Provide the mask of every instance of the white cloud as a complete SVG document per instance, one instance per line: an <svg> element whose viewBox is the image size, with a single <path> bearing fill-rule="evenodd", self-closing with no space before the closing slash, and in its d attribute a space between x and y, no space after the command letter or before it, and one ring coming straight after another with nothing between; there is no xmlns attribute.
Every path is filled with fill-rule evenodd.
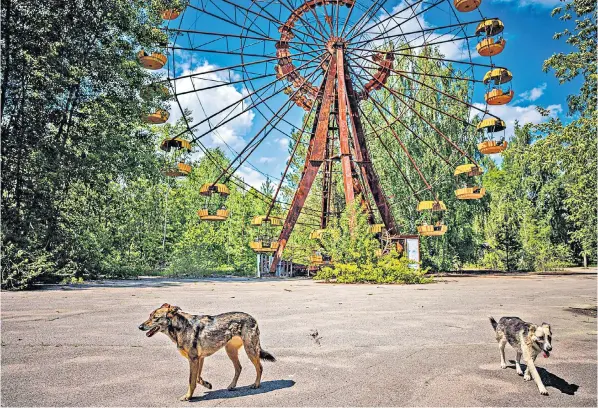
<svg viewBox="0 0 598 408"><path fill-rule="evenodd" d="M515 122L518 121L519 125L522 126L527 123L538 124L549 119L549 117L542 116L537 110L535 105L531 105L523 107L521 106L500 105L498 106L488 106L488 109L491 114L495 115L504 121L507 127L505 134L506 138L509 139L513 136L514 132ZM550 116L555 117L564 111L560 104L553 104L545 108L550 111ZM486 105L479 103L475 103L474 105L483 110L485 109Z"/></svg>
<svg viewBox="0 0 598 408"><path fill-rule="evenodd" d="M563 3L559 0L493 0L494 3L510 3L515 4L519 7L535 6L546 7L553 7Z"/></svg>
<svg viewBox="0 0 598 408"><path fill-rule="evenodd" d="M263 164L275 162L274 161L277 159L273 157L269 157L263 156L258 159L258 162Z"/></svg>
<svg viewBox="0 0 598 408"><path fill-rule="evenodd" d="M244 180L246 183L259 190L259 189L266 179L264 175L253 169L247 166L243 165L234 173L240 178Z"/></svg>
<svg viewBox="0 0 598 408"><path fill-rule="evenodd" d="M205 122L193 129L195 135L200 136L218 124L240 113L251 103L249 98L228 108L226 107L243 98L247 94L245 89L238 89L231 85L225 85L219 87L186 94L178 97L181 107L191 111L192 120L190 125L196 124L208 117L223 109L224 111ZM239 75L224 71L201 74L219 67L204 60L202 64L192 68L189 61L184 61L180 64L183 68L177 75L186 76L192 74L200 74L189 78L177 79L174 84L178 94L226 82L234 81ZM248 110L229 122L218 128L215 132L211 132L202 137L202 142L208 147L224 146L225 143L235 149L242 148L245 144L243 137L252 127L255 115L252 110ZM182 116L177 104L173 103L170 110L169 122L173 123Z"/></svg>
<svg viewBox="0 0 598 408"><path fill-rule="evenodd" d="M519 97L523 98L523 100L532 101L534 101L540 98L543 94L547 87L547 83L543 83L543 84L537 87L535 87L528 91L522 92L524 93L519 94Z"/></svg>
<svg viewBox="0 0 598 408"><path fill-rule="evenodd" d="M282 137L280 138L275 139L275 141L282 149L287 150L290 142L290 139Z"/></svg>

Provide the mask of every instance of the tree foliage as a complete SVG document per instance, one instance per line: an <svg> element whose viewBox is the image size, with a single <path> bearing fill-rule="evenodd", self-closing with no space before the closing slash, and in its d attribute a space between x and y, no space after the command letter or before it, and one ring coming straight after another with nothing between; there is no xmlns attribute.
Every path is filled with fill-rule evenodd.
<svg viewBox="0 0 598 408"><path fill-rule="evenodd" d="M228 181L231 192L226 204L232 215L222 223L202 222L195 213L207 203L198 190L203 183L214 181L229 160L219 149L191 155L192 174L184 180L167 179L160 171L178 158L157 152L160 141L184 131L184 122L151 127L141 121L143 115L168 106L169 97L147 86L158 77L137 65L136 54L141 48L150 51L162 40L160 11L167 0L46 0L6 0L2 2L1 68L2 288L26 288L35 283L104 276L136 276L142 274L200 275L215 272L251 274L256 258L247 245L259 232L247 226L252 216L264 214L275 186L268 179L260 191L240 187L240 182ZM567 41L572 51L555 54L545 61L544 70L553 71L560 82L581 83L579 92L568 97L569 118L550 118L540 125L518 127L499 165L475 152L480 136L453 118L469 119L469 112L458 100L467 100L471 90L467 82L447 78L468 75L449 65L439 65L433 60L419 59L417 69L398 58L395 67L421 83L416 96L410 93L409 82L395 74L386 82L389 89L412 97L408 106L386 88L376 91L382 107L369 99L360 108L374 165L403 233L412 233L425 216L416 211L417 201L433 199L394 135L401 140L448 209L444 219L449 228L445 236L421 238L422 265L437 270L451 270L470 265L509 270L546 270L596 258L596 140L598 115L596 109L596 3L586 0L571 0L552 12L563 21L575 20L574 29L558 32L554 39ZM306 265L313 251L324 249L343 264L378 265L375 240L360 214L357 228L367 228L354 236L349 230L340 175L333 178L332 222L321 243L308 238L312 230L318 228L322 179L318 175L284 257ZM486 168L483 181L488 193L482 200L466 202L455 199L452 168L440 156L452 163L460 156L440 135L440 131ZM295 133L289 149L298 148L280 198L290 203L303 167L308 136ZM386 125L385 114L402 119L391 131ZM423 52L438 57L438 50L424 48ZM312 117L306 117L306 129L311 129ZM275 205L273 215L285 214ZM380 275L372 269L363 276Z"/></svg>

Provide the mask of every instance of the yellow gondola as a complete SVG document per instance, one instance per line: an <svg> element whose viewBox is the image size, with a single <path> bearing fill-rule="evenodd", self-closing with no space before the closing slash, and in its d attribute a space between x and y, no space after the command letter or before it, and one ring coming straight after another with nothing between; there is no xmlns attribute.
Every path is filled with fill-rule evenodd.
<svg viewBox="0 0 598 408"><path fill-rule="evenodd" d="M180 162L176 164L176 167L170 168L163 171L164 175L168 176L169 177L181 177L186 176L191 173L192 168L191 167L191 166L185 163L181 162Z"/></svg>
<svg viewBox="0 0 598 408"><path fill-rule="evenodd" d="M164 67L165 63L166 65L167 57L160 53L156 52L149 54L142 50L137 53L137 55L140 65L144 68L152 70L158 70Z"/></svg>
<svg viewBox="0 0 598 408"><path fill-rule="evenodd" d="M491 133L503 131L507 128L503 120L495 118L489 118L481 121L477 126L477 130L483 132L487 135ZM479 143L477 147L481 154L495 154L499 153L503 151L507 148L508 144L505 140L496 141L491 139Z"/></svg>
<svg viewBox="0 0 598 408"><path fill-rule="evenodd" d="M428 214L423 224L416 227L419 234L425 236L438 236L442 235L447 231L447 227L442 220L442 214L438 215ZM422 212L441 213L447 209L447 208L444 202L439 200L435 200L431 201L422 201L417 204L417 212ZM400 252L403 250L397 247L397 251Z"/></svg>
<svg viewBox="0 0 598 408"><path fill-rule="evenodd" d="M463 200L469 200L478 199L482 198L485 194L486 190L482 187L465 187L467 188L456 189L455 192L457 198Z"/></svg>
<svg viewBox="0 0 598 408"><path fill-rule="evenodd" d="M488 91L485 95L486 102L490 105L502 105L511 101L514 96L514 91L509 87L502 87L500 86L511 82L513 75L509 70L502 68L498 68L490 70L486 73L483 79L483 83L488 86Z"/></svg>
<svg viewBox="0 0 598 408"><path fill-rule="evenodd" d="M465 174L470 177L478 176L482 174L483 174L483 169L480 167L474 164L463 164L465 165L460 165L456 167L454 174L456 176L463 174Z"/></svg>
<svg viewBox="0 0 598 408"><path fill-rule="evenodd" d="M501 20L497 19L488 19L480 22L476 28L475 34L480 35L484 34L487 36L494 36L502 33L504 29L504 25Z"/></svg>
<svg viewBox="0 0 598 408"><path fill-rule="evenodd" d="M197 212L200 219L204 221L224 221L229 217L230 212L224 205L226 198L230 193L230 191L226 185L217 183L206 183L201 186L199 191L200 195L206 197L204 207ZM179 139L181 143L188 142L182 139ZM178 138L172 139L176 141Z"/></svg>
<svg viewBox="0 0 598 408"><path fill-rule="evenodd" d="M441 201L422 201L418 203L417 207L417 211L423 211L427 210L436 211L445 211L446 209L446 205Z"/></svg>
<svg viewBox="0 0 598 408"><path fill-rule="evenodd" d="M210 183L204 183L200 188L200 194L205 196L209 196L215 193L217 193L221 195L222 196L228 196L230 193L230 191L226 185L217 183L216 184Z"/></svg>
<svg viewBox="0 0 598 408"><path fill-rule="evenodd" d="M252 218L251 223L252 226L260 226L268 224L274 226L281 226L283 225L283 221L281 217L274 216L270 215L266 220L266 216L262 216L256 216Z"/></svg>
<svg viewBox="0 0 598 408"><path fill-rule="evenodd" d="M257 253L271 253L275 252L278 248L279 244L277 241L268 242L260 240L256 240L249 243L250 248Z"/></svg>
<svg viewBox="0 0 598 408"><path fill-rule="evenodd" d="M197 213L200 219L204 221L224 221L229 217L230 213L231 212L227 209L218 209L215 214L209 214L209 210L207 208L201 209L197 211Z"/></svg>
<svg viewBox="0 0 598 408"><path fill-rule="evenodd" d="M468 12L472 11L476 9L480 6L482 0L454 0L454 5L457 10L461 12Z"/></svg>
<svg viewBox="0 0 598 408"><path fill-rule="evenodd" d="M315 252L311 255L309 259L311 267L312 266L314 266L318 267L324 265L329 265L333 262L330 256L322 253L318 251L313 251Z"/></svg>
<svg viewBox="0 0 598 408"><path fill-rule="evenodd" d="M447 232L448 228L446 225L440 223L439 225L438 223L434 225L425 225L417 226L417 230L420 235L425 236L439 236L443 235Z"/></svg>
<svg viewBox="0 0 598 408"><path fill-rule="evenodd" d="M281 217L272 215L267 216L263 215L253 217L250 223L253 226L259 228L258 236L253 241L249 243L251 249L258 253L267 253L276 251L279 246L279 242L275 239L276 233L274 227L279 227L283 225L283 221Z"/></svg>
<svg viewBox="0 0 598 408"><path fill-rule="evenodd" d="M383 224L371 224L369 228L369 232L373 234L377 234L382 233L385 229L385 225Z"/></svg>
<svg viewBox="0 0 598 408"><path fill-rule="evenodd" d="M323 229L318 229L311 231L310 236L309 238L313 240L322 239L322 237L323 233L327 230Z"/></svg>
<svg viewBox="0 0 598 408"><path fill-rule="evenodd" d="M171 151L172 149L181 150L185 150L190 153L191 149L191 145L190 142L186 140L179 137L173 138L167 138L162 141L160 145L160 149L167 152Z"/></svg>
<svg viewBox="0 0 598 408"><path fill-rule="evenodd" d="M471 186L466 184L459 189L455 190L455 194L458 199L464 200L477 199L482 198L485 194L485 189L481 187L477 186ZM454 174L458 179L464 177L475 177L479 176L484 173L482 168L474 164L469 164L459 165L455 170Z"/></svg>
<svg viewBox="0 0 598 408"><path fill-rule="evenodd" d="M485 74L483 79L483 83L487 85L493 81L496 85L507 83L511 81L513 77L512 73L508 70L504 68L496 68L489 71Z"/></svg>
<svg viewBox="0 0 598 408"><path fill-rule="evenodd" d="M485 100L488 105L503 105L508 103L512 100L514 96L514 90L505 91L498 89L493 89L485 94Z"/></svg>
<svg viewBox="0 0 598 408"><path fill-rule="evenodd" d="M501 53L504 49L506 45L506 40L503 38L496 40L493 38L486 38L477 43L476 49L481 56L488 57L497 55Z"/></svg>
<svg viewBox="0 0 598 408"><path fill-rule="evenodd" d="M143 119L145 122L153 124L161 124L166 123L169 117L169 112L166 111L161 109L158 109L157 111L151 114L146 115Z"/></svg>

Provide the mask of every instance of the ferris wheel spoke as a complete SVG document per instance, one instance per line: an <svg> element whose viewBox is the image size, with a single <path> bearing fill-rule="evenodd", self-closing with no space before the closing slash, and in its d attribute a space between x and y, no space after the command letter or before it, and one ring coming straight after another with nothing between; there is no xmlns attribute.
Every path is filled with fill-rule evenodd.
<svg viewBox="0 0 598 408"><path fill-rule="evenodd" d="M382 6L388 0L375 0L372 4L360 17L350 28L346 35L347 38L351 39L355 38L349 36L356 30L361 33L361 29L374 17L374 15L378 12Z"/></svg>
<svg viewBox="0 0 598 408"><path fill-rule="evenodd" d="M205 7L198 7L192 4L189 4L189 7L219 20L230 24L250 32L259 36L263 36L266 38L270 38L260 27L256 27L262 31L261 33L249 28L244 27L243 24L238 23L232 19L222 17L222 15L227 15L227 13L224 13L221 15L216 14L209 11Z"/></svg>
<svg viewBox="0 0 598 408"><path fill-rule="evenodd" d="M281 120L288 125L293 129L299 131L303 135L304 131L291 122L284 118ZM280 130L277 128L275 129L285 137L292 139L292 137L285 132ZM265 120L268 120L268 116L262 113L259 109L259 105L255 107ZM318 73L310 82L314 82L319 79L322 73ZM268 104L263 105L274 115L274 111L270 108ZM322 63L326 61L321 58L319 58L321 61L315 68L321 67ZM305 75L311 78L311 74Z"/></svg>
<svg viewBox="0 0 598 408"><path fill-rule="evenodd" d="M297 152L297 149L300 144L301 138L305 132L305 129L309 123L308 119L311 117L312 113L317 117L319 110L319 106L314 112L314 108L317 106L315 100L311 107L309 112L305 115L302 127L286 165L281 178L280 182L277 186L276 190L274 194L274 200L276 200L281 189L284 181L286 177L295 156ZM319 93L323 92L324 81L319 86ZM266 216L267 219L272 209L272 204L268 209ZM313 131L309 133L313 135ZM327 67L326 71L329 69Z"/></svg>
<svg viewBox="0 0 598 408"><path fill-rule="evenodd" d="M393 163L398 170L402 177L404 181L410 189L418 199L416 190L412 185L403 171L402 168L397 161L391 150L385 142L379 132L383 129L376 130L375 126L370 119L372 113L366 114L363 110L361 106L357 104L358 109L360 113L360 117L365 119L369 127L385 150ZM364 84L362 80L358 78L359 82L363 88ZM389 128L393 125L389 123L385 129Z"/></svg>
<svg viewBox="0 0 598 408"><path fill-rule="evenodd" d="M355 7L356 2L354 2L351 6L348 14L344 21L344 23L340 32L339 37L341 37L342 38L346 29L347 25L348 22L352 14Z"/></svg>
<svg viewBox="0 0 598 408"><path fill-rule="evenodd" d="M235 106L254 95L258 92L263 90L274 85L279 79L278 78L275 80L270 82L256 90L246 95L240 99L232 103L206 118L190 127L190 131L197 127L214 117L221 114L231 108ZM275 96L282 91L282 89L277 92L267 97L266 100L271 98ZM199 139L199 137L203 137L206 133L194 138L191 142L192 143ZM254 107L257 104L252 104L249 108L245 109L241 114ZM311 62L315 61L318 58L315 58L310 61ZM257 103L263 103L263 100ZM240 116L240 113L234 117ZM228 119L227 122L231 120L233 119ZM282 78L286 77L285 74ZM175 96L179 96L176 93Z"/></svg>
<svg viewBox="0 0 598 408"><path fill-rule="evenodd" d="M383 119L389 127L390 132L391 132L399 144L399 145L415 169L418 174L420 178L424 183L428 189L432 189L429 183L421 171L419 167L403 142L393 127L392 124L384 114L379 105L379 103L375 98L370 98L374 105L377 109Z"/></svg>
<svg viewBox="0 0 598 408"><path fill-rule="evenodd" d="M388 32L392 32L393 29L399 28L404 24L410 21L414 18L416 18L425 12L430 10L442 4L446 0L439 0L434 3L430 5L426 8L422 8L419 12L415 12L414 6L419 5L422 1L418 1L410 5L403 10L404 12L408 9L412 9L412 15L404 19L399 23L385 30L377 35L374 39L375 40L379 39L380 37L384 36L384 31ZM393 14L393 17L401 13L399 12Z"/></svg>
<svg viewBox="0 0 598 408"><path fill-rule="evenodd" d="M489 18L482 19L454 24L447 25L434 27L424 28L417 30L407 32L403 32L399 34L392 34L386 35L377 39L371 38L366 40L358 41L354 41L349 44L348 48L352 48L353 45L359 45L371 43L378 40L385 40L398 37L403 37L420 33L440 30L452 28L453 29L463 28L464 27L471 24L478 24L483 21L490 20Z"/></svg>
<svg viewBox="0 0 598 408"><path fill-rule="evenodd" d="M418 5L425 0L417 0L413 5L409 5L393 13L388 15L369 27L365 28L360 27L356 33L351 36L347 38L347 42L351 42L354 38L362 34L373 30L377 27L386 22L390 20L394 20L398 16L403 13L410 9L414 5ZM398 27L399 24L391 29ZM439 3L445 0L440 0ZM379 7L377 11L381 9Z"/></svg>
<svg viewBox="0 0 598 408"><path fill-rule="evenodd" d="M160 83L190 78L200 75L208 74L225 71L234 71L240 68L254 65L270 63L274 61L278 61L278 57L272 57L261 60L255 61L245 62L238 64L222 67L200 72L177 76L171 77L164 79L156 81L156 83ZM302 55L301 53L297 55Z"/></svg>
<svg viewBox="0 0 598 408"><path fill-rule="evenodd" d="M470 108L477 110L482 113L489 115L498 119L499 118L491 114L487 111L479 108L472 104L459 98L453 96L441 90L435 88L423 82L417 80L407 75L403 72L398 71L392 68L388 68L389 71L398 75L406 79L406 80L414 82L429 89L436 91L447 97L464 105ZM384 67L377 62L372 60L365 60L368 62L372 63L381 67ZM423 103L415 99L416 102ZM353 61L357 62L354 58ZM468 121L467 123L471 125Z"/></svg>
<svg viewBox="0 0 598 408"><path fill-rule="evenodd" d="M327 36L324 34L319 30L312 25L307 22L302 16L301 14L294 12L296 11L287 5L287 1L285 0L280 0L280 4L288 10L290 11L291 15L297 15L299 19L300 20L305 24L315 31L319 36L319 40L311 34L304 32L298 30L298 32L301 32L308 35L317 41L326 41ZM285 23L281 23L282 26Z"/></svg>
<svg viewBox="0 0 598 408"><path fill-rule="evenodd" d="M242 6L237 5L228 0L220 0L233 5L246 11L247 12L270 21L280 26L284 25L284 22L277 19L272 16L267 11L265 12L271 16L271 18L265 16L261 14L249 9ZM300 30L296 30L296 31L309 36L317 42L318 42L325 38L319 31L312 26L312 27L317 33L321 35L321 39L314 37L311 33ZM291 11L292 14L295 11L291 9L285 4L284 0L281 0L279 4ZM260 6L258 2L254 2L261 10L265 11L265 9Z"/></svg>
<svg viewBox="0 0 598 408"><path fill-rule="evenodd" d="M293 107L293 98L300 93L301 88L297 88L289 97L272 117L266 123L247 144L237 157L228 165L227 172L231 168L238 159L239 163L233 172L233 174L244 162L251 155L282 119ZM276 117L276 121L272 127L260 138L259 137L261 133L265 131L270 124L274 122ZM307 83L316 72L315 70L309 75L311 76L305 78L304 83ZM280 112L284 110L287 105L289 106L284 113L279 117ZM217 182L223 177L224 173L218 177ZM247 152L246 157L241 156ZM321 64L323 64L322 60Z"/></svg>
<svg viewBox="0 0 598 408"><path fill-rule="evenodd" d="M314 10L315 9L310 8L309 10L314 17L316 22L325 36L327 36L327 37L332 35L333 34L329 33L325 26L322 24L320 19L318 15Z"/></svg>
<svg viewBox="0 0 598 408"><path fill-rule="evenodd" d="M474 35L462 37L456 37L449 39L438 41L437 40L442 37L446 35L452 35L452 33L445 33L435 38L430 42L425 40L420 44L403 47L397 49L398 52L432 46L445 43L452 42L463 41L467 40L478 37ZM356 50L369 52L370 53L365 55L372 55L378 52L378 51L368 48L350 47L351 50Z"/></svg>
<svg viewBox="0 0 598 408"><path fill-rule="evenodd" d="M273 56L273 53L267 54L257 54L241 52L233 51L234 50L203 49L190 47L170 46L169 49L174 50L185 51L198 52L212 54L240 55L250 57L260 57L265 58Z"/></svg>
<svg viewBox="0 0 598 408"><path fill-rule="evenodd" d="M432 146L424 139L403 122L400 118L387 108L384 103L377 102L377 106L380 106L382 110L388 114L390 117L396 121L393 123L398 123L416 138L432 151L433 155L434 154L446 163L450 165L450 161L441 154L437 149ZM396 97L396 96L391 89L384 84L381 85L392 95ZM363 79L368 79L363 77L359 77Z"/></svg>
<svg viewBox="0 0 598 408"><path fill-rule="evenodd" d="M383 85L385 89L399 101L407 107L420 121L424 123L430 127L440 136L447 142L448 142L450 146L461 154L459 158L463 157L467 157L470 162L477 165L477 162L466 152L462 149L447 136L441 131L431 122L425 118L422 114L415 109L402 98L397 95L397 92L389 88L385 85ZM453 164L449 160L444 158L442 159L449 165Z"/></svg>

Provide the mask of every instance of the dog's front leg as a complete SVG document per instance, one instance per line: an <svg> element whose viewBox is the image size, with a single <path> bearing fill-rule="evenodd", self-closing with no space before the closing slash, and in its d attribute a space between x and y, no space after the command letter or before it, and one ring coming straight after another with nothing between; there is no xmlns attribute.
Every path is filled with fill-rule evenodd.
<svg viewBox="0 0 598 408"><path fill-rule="evenodd" d="M518 375L523 376L524 374L521 368L520 363L522 352L521 351L517 351L516 358L516 371Z"/></svg>
<svg viewBox="0 0 598 408"><path fill-rule="evenodd" d="M499 342L499 349L501 361L501 367L502 369L506 369L507 367L505 359L505 347L507 343L507 341L505 338L501 338Z"/></svg>
<svg viewBox="0 0 598 408"><path fill-rule="evenodd" d="M184 396L180 397L180 401L188 401L192 398L196 385L198 376L199 366L199 362L197 357L188 357L190 369L188 391Z"/></svg>
<svg viewBox="0 0 598 408"><path fill-rule="evenodd" d="M208 389L212 389L212 385L201 377L204 360L204 357L199 357L198 366L197 382Z"/></svg>
<svg viewBox="0 0 598 408"><path fill-rule="evenodd" d="M540 392L540 394L544 395L548 395L548 391L547 391L535 366L533 358L528 358L527 360L526 358L527 370L527 374L531 374L531 376L534 380Z"/></svg>

